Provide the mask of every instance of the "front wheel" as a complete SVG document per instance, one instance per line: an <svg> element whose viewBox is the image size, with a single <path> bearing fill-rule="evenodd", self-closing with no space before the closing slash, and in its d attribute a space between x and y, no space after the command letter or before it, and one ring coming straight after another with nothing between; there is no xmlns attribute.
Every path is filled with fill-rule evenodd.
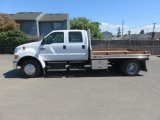
<svg viewBox="0 0 160 120"><path fill-rule="evenodd" d="M121 66L121 69L124 74L130 76L134 76L138 74L140 70L140 65L138 61L136 60L126 60L128 61L124 61Z"/></svg>
<svg viewBox="0 0 160 120"><path fill-rule="evenodd" d="M24 62L23 61L21 68L22 74L26 77L36 77L40 74L41 68L39 64L34 60L28 60Z"/></svg>

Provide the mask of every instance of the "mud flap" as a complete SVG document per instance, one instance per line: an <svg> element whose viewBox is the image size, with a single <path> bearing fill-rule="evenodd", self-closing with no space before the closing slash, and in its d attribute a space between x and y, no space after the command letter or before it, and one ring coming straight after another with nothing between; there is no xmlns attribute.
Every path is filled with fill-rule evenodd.
<svg viewBox="0 0 160 120"><path fill-rule="evenodd" d="M144 61L140 61L141 70L144 71L148 72L146 71L148 71L146 65L146 60L142 60Z"/></svg>

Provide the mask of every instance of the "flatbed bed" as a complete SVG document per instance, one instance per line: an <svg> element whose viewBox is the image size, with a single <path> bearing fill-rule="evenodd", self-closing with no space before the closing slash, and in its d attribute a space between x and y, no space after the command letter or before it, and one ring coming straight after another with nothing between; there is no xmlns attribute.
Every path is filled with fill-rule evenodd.
<svg viewBox="0 0 160 120"><path fill-rule="evenodd" d="M150 51L142 50L129 49L121 48L116 49L118 48L113 49L115 48L109 49L105 49L107 48L103 49L93 49L92 51L92 55L117 55L122 54L120 55L127 54L150 54Z"/></svg>
<svg viewBox="0 0 160 120"><path fill-rule="evenodd" d="M112 59L127 58L142 58L149 59L149 57L151 54L151 52L147 50L139 50L131 49L119 48L115 48L107 49L109 48L105 48L103 49L92 49L91 54L92 52L92 59Z"/></svg>

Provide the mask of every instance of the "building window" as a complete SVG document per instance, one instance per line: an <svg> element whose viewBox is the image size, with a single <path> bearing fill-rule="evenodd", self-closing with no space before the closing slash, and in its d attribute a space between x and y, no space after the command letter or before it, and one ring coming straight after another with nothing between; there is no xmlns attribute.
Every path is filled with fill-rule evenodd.
<svg viewBox="0 0 160 120"><path fill-rule="evenodd" d="M53 23L53 28L54 30L58 30L62 29L62 24L60 23Z"/></svg>

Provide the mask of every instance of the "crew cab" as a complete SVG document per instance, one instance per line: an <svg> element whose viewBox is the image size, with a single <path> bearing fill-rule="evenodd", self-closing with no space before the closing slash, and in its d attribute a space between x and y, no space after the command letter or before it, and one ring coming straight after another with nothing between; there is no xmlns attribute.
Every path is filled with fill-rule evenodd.
<svg viewBox="0 0 160 120"><path fill-rule="evenodd" d="M138 50L130 49L116 48L110 49L106 48L98 49L92 49L90 33L90 31L82 30L57 30L51 32L47 35L41 40L37 42L34 42L21 45L15 48L14 54L15 58L13 62L14 69L17 69L18 65L21 68L22 74L26 76L27 77L36 77L41 74L45 74L46 73L48 69L66 69L68 70L74 68L84 68L88 65L92 70L103 69L108 69L108 66L119 67L120 69L125 75L134 76L138 74L140 70L147 71L146 64L146 60L149 60L150 52L151 51L145 50Z"/></svg>

